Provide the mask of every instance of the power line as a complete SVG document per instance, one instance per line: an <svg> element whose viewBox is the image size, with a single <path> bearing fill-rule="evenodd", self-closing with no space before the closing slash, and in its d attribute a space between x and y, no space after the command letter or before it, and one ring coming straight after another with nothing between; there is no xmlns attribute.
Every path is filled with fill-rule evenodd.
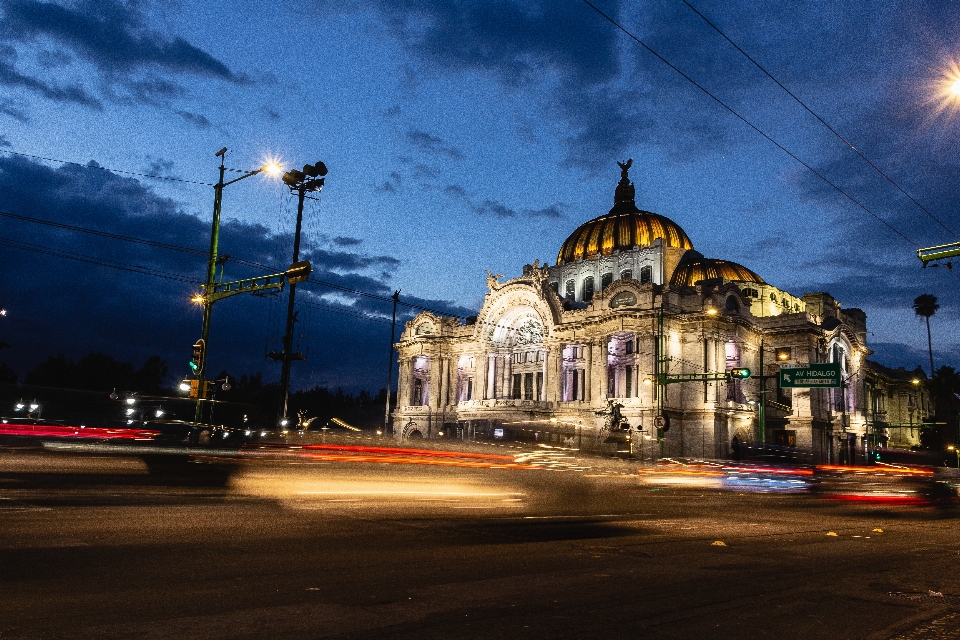
<svg viewBox="0 0 960 640"><path fill-rule="evenodd" d="M108 232L62 223L0 211L0 217L4 217L73 231L155 247L198 255L206 255L207 251L200 249L195 249L187 247Z"/></svg>
<svg viewBox="0 0 960 640"><path fill-rule="evenodd" d="M87 169L96 169L112 173L117 173L160 180L170 181L208 186L215 186L215 183L210 183L179 178L168 176L163 176L129 171L109 168L98 165L94 166L73 161L54 158L19 152L9 148L0 148L0 151L14 155L77 166Z"/></svg>
<svg viewBox="0 0 960 640"><path fill-rule="evenodd" d="M923 212L955 237L960 238L960 236L928 210L850 142L837 131L761 65L711 21L698 10L687 0L680 0L686 5L756 67L807 111L849 148L853 151Z"/></svg>
<svg viewBox="0 0 960 640"><path fill-rule="evenodd" d="M201 256L207 256L206 250L167 243L77 226L8 212L0 211L0 217L4 217L107 238L170 250ZM392 297L372 293L349 287L335 284L314 278L310 278L307 282L336 290L385 302L392 304ZM257 262L231 256L230 261L242 265L268 272L276 271L276 267L269 266ZM447 314L428 307L401 301L401 305L441 315Z"/></svg>
<svg viewBox="0 0 960 640"><path fill-rule="evenodd" d="M90 264L178 281L202 285L202 281L197 278L151 268L140 265L134 265L87 255L19 241L7 238L0 237L0 245L73 260Z"/></svg>
<svg viewBox="0 0 960 640"><path fill-rule="evenodd" d="M920 248L918 244L909 238L818 171L771 137L727 104L673 64L627 29L588 0L581 0L588 6L655 57L738 119L819 178L824 182L864 211L916 248Z"/></svg>

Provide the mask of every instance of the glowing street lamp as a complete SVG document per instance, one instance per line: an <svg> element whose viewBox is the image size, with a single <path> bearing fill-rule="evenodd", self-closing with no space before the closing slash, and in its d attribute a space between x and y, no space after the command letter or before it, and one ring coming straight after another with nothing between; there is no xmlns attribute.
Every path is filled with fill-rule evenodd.
<svg viewBox="0 0 960 640"><path fill-rule="evenodd" d="M195 295L190 299L195 303L202 304L204 310L201 335L201 339L204 345L208 344L213 301L209 298L215 289L216 268L218 263L218 251L223 189L229 185L260 173L276 175L283 171L278 162L272 159L256 170L248 172L230 181L224 182L226 169L225 164L226 146L219 151L215 155L220 158L219 177L218 183L214 185L215 193L211 238L206 280L202 294ZM198 389L202 392L198 394L195 416L195 421L200 422L201 418L204 383L204 365L202 361L196 373L199 381Z"/></svg>

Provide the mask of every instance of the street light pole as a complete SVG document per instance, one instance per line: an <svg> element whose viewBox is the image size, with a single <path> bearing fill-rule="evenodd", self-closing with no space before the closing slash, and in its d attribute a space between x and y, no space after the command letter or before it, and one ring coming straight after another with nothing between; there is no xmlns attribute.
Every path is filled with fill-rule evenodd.
<svg viewBox="0 0 960 640"><path fill-rule="evenodd" d="M759 357L759 368L760 396L758 408L758 421L759 441L761 445L765 444L765 426L766 382L767 376L765 375L764 362L764 340L761 338Z"/></svg>
<svg viewBox="0 0 960 640"><path fill-rule="evenodd" d="M296 281L291 280L287 311L286 328L283 340L283 351L279 354L269 354L274 358L282 361L278 415L278 426L285 427L287 423L290 376L290 368L292 360L306 360L302 354L293 352L293 336L297 313L295 309ZM303 171L291 170L283 175L283 182L298 195L298 204L292 261L295 266L299 261L299 255L304 202L307 193L321 191L327 170L323 162L318 162L314 165L304 165Z"/></svg>
<svg viewBox="0 0 960 640"><path fill-rule="evenodd" d="M392 296L393 302L393 309L391 327L391 337L389 346L388 363L388 373L386 391L386 403L384 429L383 430L384 435L388 435L390 431L390 418L391 396L394 343L397 305L399 301L400 290L396 290Z"/></svg>
<svg viewBox="0 0 960 640"><path fill-rule="evenodd" d="M205 294L212 292L215 282L222 200L222 193L224 186L226 146L215 154L220 158L219 175L219 180L214 186L215 194L210 246L204 290ZM201 423L205 384L205 353L197 373L198 379L198 393L194 421ZM209 336L213 304L206 294L203 303L203 315L201 337L205 350L209 340Z"/></svg>
<svg viewBox="0 0 960 640"><path fill-rule="evenodd" d="M268 163L256 170L248 172L228 182L224 182L225 172L225 155L228 149L224 147L214 155L220 158L219 175L219 180L214 186L215 194L210 246L207 268L207 274L201 298L204 309L201 335L203 354L196 372L198 379L198 393L195 414L195 422L201 422L204 396L204 390L206 354L209 337L213 304L216 300L212 297L216 290L216 266L218 262L218 247L221 216L222 194L224 187L265 171L271 172L279 171L279 167L273 162ZM255 288L246 289L252 292Z"/></svg>

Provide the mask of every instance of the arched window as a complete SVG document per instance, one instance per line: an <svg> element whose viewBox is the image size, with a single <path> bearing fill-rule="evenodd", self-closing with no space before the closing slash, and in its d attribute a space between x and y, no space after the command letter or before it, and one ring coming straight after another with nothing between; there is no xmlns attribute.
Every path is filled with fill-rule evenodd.
<svg viewBox="0 0 960 640"><path fill-rule="evenodd" d="M566 298L571 300L575 298L575 281L571 279L566 282L565 293Z"/></svg>
<svg viewBox="0 0 960 640"><path fill-rule="evenodd" d="M594 279L592 276L588 276L588 277L584 279L582 301L585 302L591 302L594 294Z"/></svg>
<svg viewBox="0 0 960 640"><path fill-rule="evenodd" d="M648 265L641 267L640 272L640 283L643 284L650 283L652 280L652 267Z"/></svg>
<svg viewBox="0 0 960 640"><path fill-rule="evenodd" d="M620 275L620 279L632 279L633 275L632 274L632 270L623 270Z"/></svg>
<svg viewBox="0 0 960 640"><path fill-rule="evenodd" d="M740 304L735 296L731 295L726 298L725 307L727 312L733 314L739 314L741 309Z"/></svg>
<svg viewBox="0 0 960 640"><path fill-rule="evenodd" d="M725 371L741 367L740 347L734 341L730 340L725 343ZM736 378L727 382L727 400L731 400L739 403L744 403L746 399L742 389L742 379Z"/></svg>
<svg viewBox="0 0 960 640"><path fill-rule="evenodd" d="M417 356L413 358L411 375L410 396L410 404L413 406L421 406L429 404L430 390L430 360L428 356Z"/></svg>
<svg viewBox="0 0 960 640"><path fill-rule="evenodd" d="M849 412L854 408L852 388L846 385L837 389L833 389L834 409L837 412ZM844 381L848 378L848 362L847 349L845 345L839 342L835 342L832 347L831 352L831 362L839 364L841 380Z"/></svg>
<svg viewBox="0 0 960 640"><path fill-rule="evenodd" d="M612 283L613 279L613 274L608 272L601 276L601 289L605 289L607 287Z"/></svg>

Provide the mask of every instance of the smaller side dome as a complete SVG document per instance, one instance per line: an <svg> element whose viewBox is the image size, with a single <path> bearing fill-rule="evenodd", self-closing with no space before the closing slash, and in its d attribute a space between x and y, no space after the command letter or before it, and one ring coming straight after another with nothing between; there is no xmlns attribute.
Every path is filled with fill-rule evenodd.
<svg viewBox="0 0 960 640"><path fill-rule="evenodd" d="M678 288L695 286L699 281L713 279L723 279L738 282L751 282L759 284L766 284L759 275L747 268L737 263L723 260L706 258L695 251L687 251L673 273L671 280L671 288Z"/></svg>

